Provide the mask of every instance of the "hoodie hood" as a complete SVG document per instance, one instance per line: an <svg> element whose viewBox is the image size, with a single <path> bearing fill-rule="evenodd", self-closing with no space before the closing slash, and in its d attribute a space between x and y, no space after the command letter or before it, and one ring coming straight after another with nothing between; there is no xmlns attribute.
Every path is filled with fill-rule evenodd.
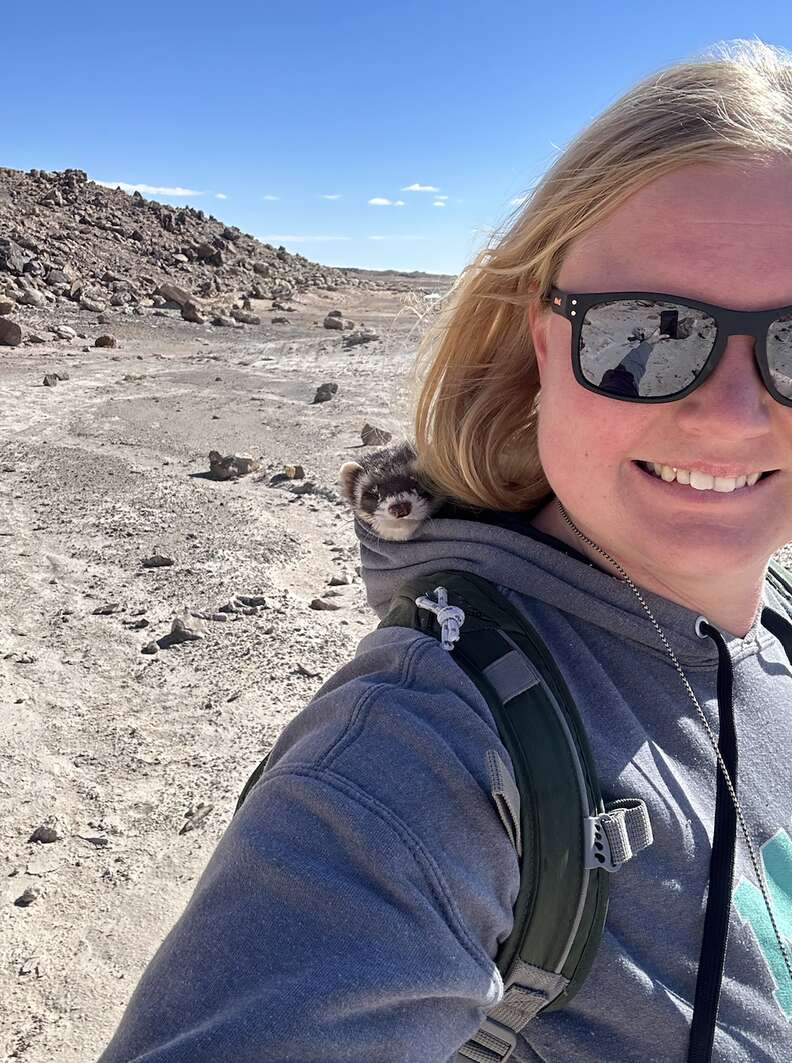
<svg viewBox="0 0 792 1063"><path fill-rule="evenodd" d="M354 521L361 552L361 571L369 604L381 619L387 611L392 598L406 580L444 569L470 571L504 588L540 601L667 657L667 652L651 620L632 589L615 572L611 574L559 540L540 532L524 520L519 531L477 519L453 517L428 520L416 537L400 542L383 539L360 521ZM697 636L695 623L702 614L641 588L642 594L682 665L718 664L718 652L711 639ZM733 662L768 647L774 637L761 626L761 605L748 632L743 638L722 631ZM782 615L786 613L769 584L765 581L762 606L769 606Z"/></svg>

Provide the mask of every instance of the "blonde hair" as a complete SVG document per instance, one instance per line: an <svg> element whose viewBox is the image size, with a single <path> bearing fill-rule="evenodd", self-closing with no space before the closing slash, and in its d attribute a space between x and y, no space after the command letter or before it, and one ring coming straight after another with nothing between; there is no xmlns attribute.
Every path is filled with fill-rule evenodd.
<svg viewBox="0 0 792 1063"><path fill-rule="evenodd" d="M553 494L540 463L537 441L537 420L540 395L538 370L528 322L528 309L532 301L546 302L569 245L640 188L659 176L688 164L744 157L760 159L792 154L792 54L757 40L718 44L703 57L671 66L639 82L584 129L549 169L499 237L497 233L462 272L448 295L435 304L436 317L419 346L416 368L419 390L415 407L415 440L422 472L441 492L468 506L510 510L532 509Z"/></svg>

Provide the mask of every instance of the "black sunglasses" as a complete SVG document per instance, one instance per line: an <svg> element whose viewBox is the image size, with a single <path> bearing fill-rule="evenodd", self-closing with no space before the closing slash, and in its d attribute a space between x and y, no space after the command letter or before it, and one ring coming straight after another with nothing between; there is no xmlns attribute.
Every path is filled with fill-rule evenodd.
<svg viewBox="0 0 792 1063"><path fill-rule="evenodd" d="M770 395L781 404L792 407L792 306L756 311L738 311L674 295L644 292L620 292L571 294L552 287L549 298L552 310L572 322L572 361L575 378L585 388L601 395L632 402L667 402L683 398L699 387L716 368L731 335L753 336L755 358L762 379Z"/></svg>

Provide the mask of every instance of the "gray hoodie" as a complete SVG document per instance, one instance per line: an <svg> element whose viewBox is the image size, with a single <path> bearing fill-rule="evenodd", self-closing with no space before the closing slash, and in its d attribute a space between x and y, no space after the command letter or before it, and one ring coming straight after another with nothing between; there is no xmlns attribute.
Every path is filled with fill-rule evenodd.
<svg viewBox="0 0 792 1063"><path fill-rule="evenodd" d="M186 909L149 964L100 1063L448 1063L504 992L493 958L510 929L520 877L517 856L492 800L484 753L494 748L511 768L488 707L473 684L435 640L407 629L387 628L364 637L353 660L338 671L281 733L263 775L219 842ZM716 798L716 757L690 699L650 620L628 586L569 547L515 519L496 524L453 516L432 521L415 540L391 543L358 526L368 601L380 616L406 578L450 567L475 572L498 584L541 632L584 716L605 800L640 796L648 805L655 841L612 877L605 934L587 982L566 1009L536 1017L519 1036L514 1063L684 1063L707 900ZM731 692L739 751L738 792L755 846L761 855L781 932L792 943L792 669L775 631L792 634L786 606L766 582L763 606L744 639L722 632L721 647L695 633L697 612L644 592L717 737L720 703ZM788 1062L792 1057L792 990L738 829L728 943L713 1059L730 1063Z"/></svg>

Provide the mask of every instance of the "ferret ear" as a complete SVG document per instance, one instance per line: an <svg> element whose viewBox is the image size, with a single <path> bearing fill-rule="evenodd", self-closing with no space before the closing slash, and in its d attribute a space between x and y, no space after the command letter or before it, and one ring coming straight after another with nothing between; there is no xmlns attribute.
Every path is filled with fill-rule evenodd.
<svg viewBox="0 0 792 1063"><path fill-rule="evenodd" d="M363 471L363 466L357 462L353 461L347 461L341 467L339 473L339 480L343 496L352 504L355 500L355 485L359 476Z"/></svg>

